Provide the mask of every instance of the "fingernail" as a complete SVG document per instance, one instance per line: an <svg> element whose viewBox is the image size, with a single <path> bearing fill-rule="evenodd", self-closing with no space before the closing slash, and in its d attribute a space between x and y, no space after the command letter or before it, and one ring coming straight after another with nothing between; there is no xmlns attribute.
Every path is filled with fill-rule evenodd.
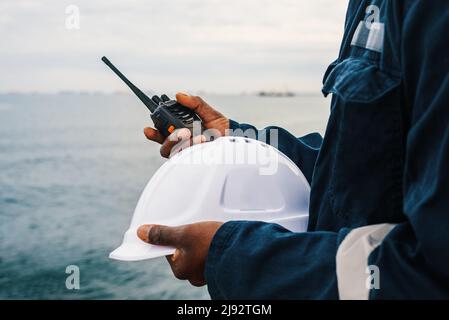
<svg viewBox="0 0 449 320"><path fill-rule="evenodd" d="M189 139L191 134L189 129L185 128L181 128L176 130L168 136L168 140L174 142L179 142L180 140Z"/></svg>
<svg viewBox="0 0 449 320"><path fill-rule="evenodd" d="M182 92L180 92L177 94L188 97L189 96L191 96L189 94Z"/></svg>
<svg viewBox="0 0 449 320"><path fill-rule="evenodd" d="M191 132L188 128L181 128L180 130L179 128L179 132L178 130L180 136L183 137L185 137L190 138Z"/></svg>
<svg viewBox="0 0 449 320"><path fill-rule="evenodd" d="M206 142L206 137L203 135L198 135L200 136L195 136L192 140L192 144L194 145L204 143Z"/></svg>
<svg viewBox="0 0 449 320"><path fill-rule="evenodd" d="M138 237L145 242L149 242L149 238L148 238L150 230L151 230L151 225L143 225L138 228L137 233Z"/></svg>
<svg viewBox="0 0 449 320"><path fill-rule="evenodd" d="M191 135L191 133L189 129L185 128L181 128L176 131L176 139L175 141L183 140L185 139L189 139Z"/></svg>

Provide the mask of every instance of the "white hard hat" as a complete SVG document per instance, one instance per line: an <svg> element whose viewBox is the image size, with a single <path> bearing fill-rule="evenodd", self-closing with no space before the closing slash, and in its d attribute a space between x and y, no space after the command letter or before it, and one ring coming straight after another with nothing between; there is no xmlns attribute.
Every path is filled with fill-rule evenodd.
<svg viewBox="0 0 449 320"><path fill-rule="evenodd" d="M307 230L310 186L301 171L289 158L273 147L257 140L235 137L223 137L211 142L195 145L182 151L163 164L150 180L140 197L129 228L124 235L123 244L110 253L110 258L127 261L143 260L173 254L174 248L147 244L137 237L137 227L146 224L155 224L175 226L204 221L213 221L250 220L276 223L294 232L301 232Z"/></svg>

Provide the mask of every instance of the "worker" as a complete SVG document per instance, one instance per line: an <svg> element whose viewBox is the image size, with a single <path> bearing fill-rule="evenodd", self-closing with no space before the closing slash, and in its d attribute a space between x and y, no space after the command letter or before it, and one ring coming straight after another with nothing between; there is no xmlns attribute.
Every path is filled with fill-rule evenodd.
<svg viewBox="0 0 449 320"><path fill-rule="evenodd" d="M315 133L298 139L282 128L271 127L258 131L254 127L228 119L198 97L178 93L176 100L195 111L201 117L206 128L213 128L224 134L254 129L260 137L267 130L278 130L277 148L297 164L311 184L308 232L294 233L276 224L249 221L205 222L175 227L144 225L138 229L138 236L149 243L177 247L177 252L167 258L176 277L189 280L195 286L207 285L212 299L412 299L449 298L449 61L447 35L449 28L449 4L445 1L411 0L351 0L347 12L344 35L338 58L329 67L324 76L323 95L332 94L331 110L324 138ZM146 128L144 132L148 139L162 143L161 154L167 158L179 137L187 133L179 131L166 141L155 129ZM192 137L193 142L203 142L203 137Z"/></svg>

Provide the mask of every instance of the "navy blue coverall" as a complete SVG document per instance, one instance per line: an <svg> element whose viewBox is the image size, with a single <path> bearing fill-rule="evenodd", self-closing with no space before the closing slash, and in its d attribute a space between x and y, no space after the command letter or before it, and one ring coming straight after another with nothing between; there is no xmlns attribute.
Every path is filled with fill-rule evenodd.
<svg viewBox="0 0 449 320"><path fill-rule="evenodd" d="M338 59L330 65L324 76L323 94L332 94L331 112L324 139L315 133L298 139L280 127L278 148L299 166L311 184L310 215L308 232L294 234L278 225L259 222L233 221L226 223L219 229L212 242L206 264L206 276L209 293L213 299L265 298L286 299L338 299L342 295L336 269L336 256L339 247L350 232L365 226L388 223L394 226L367 258L366 265L377 265L380 273L380 286L368 290L369 299L422 298L449 298L449 2L444 0L351 0L347 13L344 36ZM231 121L231 128L248 129L252 126Z"/></svg>

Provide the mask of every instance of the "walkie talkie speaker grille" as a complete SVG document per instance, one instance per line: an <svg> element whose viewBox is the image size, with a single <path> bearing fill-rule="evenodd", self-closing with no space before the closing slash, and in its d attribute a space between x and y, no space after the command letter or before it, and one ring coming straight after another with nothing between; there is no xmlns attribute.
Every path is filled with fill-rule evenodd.
<svg viewBox="0 0 449 320"><path fill-rule="evenodd" d="M212 142L196 145L186 149L175 155L163 165L159 169L150 180L140 197L129 228L125 233L122 245L110 254L110 258L127 261L143 260L173 254L174 248L147 244L138 238L136 233L139 226L145 224L157 224L175 226L204 221L250 220L277 223L294 232L302 232L307 230L310 187L306 179L298 167L286 156L270 145L251 139L235 137L222 137Z"/></svg>

